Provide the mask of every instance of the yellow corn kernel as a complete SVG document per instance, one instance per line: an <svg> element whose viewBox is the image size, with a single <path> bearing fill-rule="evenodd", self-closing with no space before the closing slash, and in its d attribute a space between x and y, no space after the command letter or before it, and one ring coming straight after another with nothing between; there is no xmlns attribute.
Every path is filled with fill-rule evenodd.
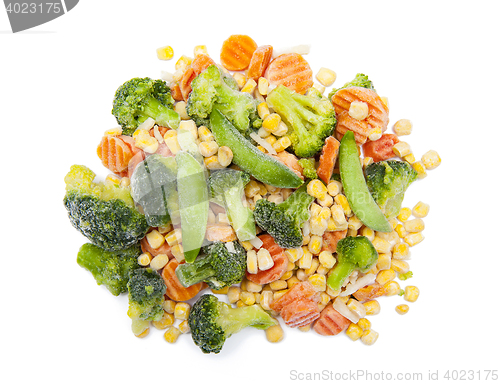
<svg viewBox="0 0 500 384"><path fill-rule="evenodd" d="M257 85L256 81L252 79L248 79L245 84L241 89L241 92L243 92L251 94L253 93L257 86Z"/></svg>
<svg viewBox="0 0 500 384"><path fill-rule="evenodd" d="M396 244L395 244L392 251L392 255L393 259L400 260L406 260L410 258L409 249L409 245L403 242L400 243Z"/></svg>
<svg viewBox="0 0 500 384"><path fill-rule="evenodd" d="M371 241L373 240L375 236L375 232L374 230L370 228L365 226L366 227L363 227L361 231L361 235L366 237Z"/></svg>
<svg viewBox="0 0 500 384"><path fill-rule="evenodd" d="M311 267L312 263L313 254L311 253L307 247L303 247L303 254L300 258L297 263L296 263L298 267L302 269L306 269Z"/></svg>
<svg viewBox="0 0 500 384"><path fill-rule="evenodd" d="M227 295L228 291L229 291L229 287L225 287L217 290L215 289L211 289L212 293L217 294L222 294Z"/></svg>
<svg viewBox="0 0 500 384"><path fill-rule="evenodd" d="M279 114L275 113L271 113L263 119L262 125L262 129L263 128L269 132L273 133L277 130L281 121L281 118Z"/></svg>
<svg viewBox="0 0 500 384"><path fill-rule="evenodd" d="M288 132L288 126L282 121L280 121L277 128L273 133L275 136L280 137L285 137L285 136Z"/></svg>
<svg viewBox="0 0 500 384"><path fill-rule="evenodd" d="M192 63L192 58L182 55L178 60L175 65L175 69L177 70L181 69L182 70L186 68Z"/></svg>
<svg viewBox="0 0 500 384"><path fill-rule="evenodd" d="M161 330L165 329L170 326L173 325L175 320L173 315L169 313L165 312L164 312L162 317L160 320L156 321L152 321L151 324L157 329Z"/></svg>
<svg viewBox="0 0 500 384"><path fill-rule="evenodd" d="M239 72L235 72L233 75L233 77L238 85L238 86L240 90L245 86L246 82L246 78L244 74Z"/></svg>
<svg viewBox="0 0 500 384"><path fill-rule="evenodd" d="M405 230L410 233L420 232L424 230L425 226L424 222L421 218L417 218L415 219L409 220L404 223Z"/></svg>
<svg viewBox="0 0 500 384"><path fill-rule="evenodd" d="M417 161L412 164L413 169L417 172L419 180L420 179L422 179L426 177L427 175L426 169L424 163L421 161Z"/></svg>
<svg viewBox="0 0 500 384"><path fill-rule="evenodd" d="M164 334L164 339L169 343L175 343L180 335L182 333L181 332L178 328L174 326L169 326L171 327L168 327Z"/></svg>
<svg viewBox="0 0 500 384"><path fill-rule="evenodd" d="M219 148L219 147L215 141L202 141L198 146L199 151L202 156L204 157L208 157L212 156L216 154Z"/></svg>
<svg viewBox="0 0 500 384"><path fill-rule="evenodd" d="M185 321L180 322L178 326L178 328L182 334L185 334L190 332L190 329L188 320L183 320Z"/></svg>
<svg viewBox="0 0 500 384"><path fill-rule="evenodd" d="M364 318L366 314L366 310L362 303L357 300L353 298L351 298L347 301L346 305L351 311L357 314L360 318Z"/></svg>
<svg viewBox="0 0 500 384"><path fill-rule="evenodd" d="M384 284L385 297L386 296L393 296L400 293L401 289L401 288L398 282L393 280L391 280Z"/></svg>
<svg viewBox="0 0 500 384"><path fill-rule="evenodd" d="M333 70L323 67L321 67L318 71L316 75L316 78L322 86L327 87L331 86L335 81L337 76L335 72Z"/></svg>
<svg viewBox="0 0 500 384"><path fill-rule="evenodd" d="M214 141L215 139L211 131L205 126L200 126L198 129L198 136L201 141L205 142Z"/></svg>
<svg viewBox="0 0 500 384"><path fill-rule="evenodd" d="M172 246L171 249L172 254L178 262L183 262L181 261L185 260L182 244L176 244Z"/></svg>
<svg viewBox="0 0 500 384"><path fill-rule="evenodd" d="M363 158L363 165L362 163L363 168L365 168L369 166L369 165L373 163L373 158L368 156Z"/></svg>
<svg viewBox="0 0 500 384"><path fill-rule="evenodd" d="M175 309L176 302L172 300L165 300L163 304L163 307L164 311L170 314L173 314Z"/></svg>
<svg viewBox="0 0 500 384"><path fill-rule="evenodd" d="M269 342L274 343L280 342L284 337L284 333L282 328L280 324L278 323L275 325L273 325L269 327L265 330L266 338Z"/></svg>
<svg viewBox="0 0 500 384"><path fill-rule="evenodd" d="M139 338L143 338L147 336L149 334L150 330L150 323L151 322L143 320L137 319L132 321L132 331L135 336Z"/></svg>
<svg viewBox="0 0 500 384"><path fill-rule="evenodd" d="M324 219L320 216L315 216L310 219L310 234L312 235L323 236L323 235L327 228L327 220Z"/></svg>
<svg viewBox="0 0 500 384"><path fill-rule="evenodd" d="M327 189L325 185L318 179L314 179L309 182L307 186L307 193L312 196L318 199L324 199L327 192Z"/></svg>
<svg viewBox="0 0 500 384"><path fill-rule="evenodd" d="M169 256L166 254L159 254L153 258L150 263L151 270L152 269L157 271L161 269L167 264L169 260Z"/></svg>
<svg viewBox="0 0 500 384"><path fill-rule="evenodd" d="M378 301L376 300L370 300L362 304L365 306L366 314L367 315L375 315L379 313L380 311L380 305Z"/></svg>
<svg viewBox="0 0 500 384"><path fill-rule="evenodd" d="M269 286L273 291L277 291L288 288L288 285L286 281L284 280L277 280L270 283L269 282Z"/></svg>
<svg viewBox="0 0 500 384"><path fill-rule="evenodd" d="M362 226L363 224L360 219L355 216L351 216L348 221L348 228L350 229L359 230Z"/></svg>
<svg viewBox="0 0 500 384"><path fill-rule="evenodd" d="M177 112L182 120L186 120L190 119L190 117L187 113L186 107L187 105L185 101L179 101L175 104L174 108L175 112ZM172 131L176 132L176 131L172 129L166 132Z"/></svg>
<svg viewBox="0 0 500 384"><path fill-rule="evenodd" d="M323 251L319 253L318 258L319 261L322 266L329 269L333 268L336 262L336 258L333 256L332 252L327 251Z"/></svg>
<svg viewBox="0 0 500 384"><path fill-rule="evenodd" d="M416 160L415 155L412 153L409 154L403 157L404 160L411 164L413 164Z"/></svg>
<svg viewBox="0 0 500 384"><path fill-rule="evenodd" d="M406 261L402 260L393 259L391 263L391 269L393 269L396 273L401 274L407 273L410 269L410 267L408 263Z"/></svg>
<svg viewBox="0 0 500 384"><path fill-rule="evenodd" d="M344 211L345 215L349 217L350 216L352 215L352 211L350 207L347 199L345 195L341 194L337 194L334 198L335 203L339 204L342 208Z"/></svg>
<svg viewBox="0 0 500 384"><path fill-rule="evenodd" d="M363 334L361 337L361 341L366 345L373 345L377 340L379 336L379 333L375 331L370 329L363 332Z"/></svg>
<svg viewBox="0 0 500 384"><path fill-rule="evenodd" d="M409 306L405 304L400 304L395 307L396 312L401 315L407 314L409 310Z"/></svg>
<svg viewBox="0 0 500 384"><path fill-rule="evenodd" d="M233 158L233 153L231 149L229 147L225 146L220 146L222 147L219 147L217 155L219 164L223 167L227 167L232 162Z"/></svg>
<svg viewBox="0 0 500 384"><path fill-rule="evenodd" d="M393 129L394 133L398 136L408 135L411 134L412 130L412 123L410 120L406 119L400 119L394 124Z"/></svg>
<svg viewBox="0 0 500 384"><path fill-rule="evenodd" d="M258 263L257 254L255 250L251 250L247 251L247 256L246 260L247 264L247 269L248 273L253 274L255 274L259 272Z"/></svg>
<svg viewBox="0 0 500 384"><path fill-rule="evenodd" d="M150 263L152 259L152 255L148 252L145 252L138 257L138 264L142 266L148 266Z"/></svg>
<svg viewBox="0 0 500 384"><path fill-rule="evenodd" d="M337 204L335 204L330 207L331 215L331 217L335 226L334 230L338 231L347 229L348 228L348 224L346 219L344 210L341 205Z"/></svg>
<svg viewBox="0 0 500 384"><path fill-rule="evenodd" d="M357 324L353 323L351 323L346 330L346 334L351 340L355 341L361 338L363 331Z"/></svg>
<svg viewBox="0 0 500 384"><path fill-rule="evenodd" d="M331 180L327 185L327 191L330 196L334 197L338 194L342 192L342 185L339 181L333 180Z"/></svg>
<svg viewBox="0 0 500 384"><path fill-rule="evenodd" d="M404 295L404 299L409 302L415 302L418 298L420 293L419 289L415 286L406 286L405 288Z"/></svg>
<svg viewBox="0 0 500 384"><path fill-rule="evenodd" d="M259 284L257 284L249 280L247 281L246 290L247 292L258 293L262 291L263 286Z"/></svg>
<svg viewBox="0 0 500 384"><path fill-rule="evenodd" d="M200 55L201 54L208 55L208 51L206 45L198 45L194 47L193 52L194 56Z"/></svg>
<svg viewBox="0 0 500 384"><path fill-rule="evenodd" d="M352 228L348 228L347 235L347 236L352 237L356 237L357 235L357 230Z"/></svg>
<svg viewBox="0 0 500 384"><path fill-rule="evenodd" d="M272 145L276 152L281 152L283 151L291 145L291 141L289 137L288 136L284 136L279 139L273 144Z"/></svg>
<svg viewBox="0 0 500 384"><path fill-rule="evenodd" d="M262 247L257 251L256 256L257 254L257 259L258 269L262 271L268 270L274 266L274 262L268 250Z"/></svg>
<svg viewBox="0 0 500 384"><path fill-rule="evenodd" d="M372 241L372 243L376 250L380 253L388 253L391 251L392 245L386 240L377 235L376 235Z"/></svg>
<svg viewBox="0 0 500 384"><path fill-rule="evenodd" d="M240 294L240 299L245 305L249 306L255 304L256 301L254 293L246 291L242 291Z"/></svg>
<svg viewBox="0 0 500 384"><path fill-rule="evenodd" d="M311 216L311 217L315 217L320 215L322 207L314 202L310 205L309 209Z"/></svg>
<svg viewBox="0 0 500 384"><path fill-rule="evenodd" d="M424 240L424 237L422 233L420 232L416 232L418 233L413 233L406 236L405 236L403 240L411 247L415 246L416 245Z"/></svg>
<svg viewBox="0 0 500 384"><path fill-rule="evenodd" d="M333 204L333 198L331 195L327 194L325 194L325 198L323 199L317 199L319 205L325 208L328 208L332 206ZM331 214L329 211L328 214L326 218L327 220L330 216Z"/></svg>
<svg viewBox="0 0 500 384"><path fill-rule="evenodd" d="M284 281L288 279L293 276L294 272L293 270L288 270L290 271L287 271L282 275L281 280L285 280Z"/></svg>
<svg viewBox="0 0 500 384"><path fill-rule="evenodd" d="M363 120L368 116L369 112L369 108L367 103L360 101L351 101L348 113L353 119L359 120Z"/></svg>
<svg viewBox="0 0 500 384"><path fill-rule="evenodd" d="M315 273L320 264L318 259L317 257L313 257L311 262L311 266L308 268L304 269L305 274L308 276L309 276Z"/></svg>
<svg viewBox="0 0 500 384"><path fill-rule="evenodd" d="M289 289L293 287L296 284L300 282L300 281L295 275L290 278L286 280L288 288Z"/></svg>
<svg viewBox="0 0 500 384"><path fill-rule="evenodd" d="M250 180L250 181L245 187L245 196L248 198L253 198L255 195L259 193L260 189L259 183L258 182L254 180Z"/></svg>
<svg viewBox="0 0 500 384"><path fill-rule="evenodd" d="M235 303L237 308L243 307L247 306L240 300L237 300L239 301Z"/></svg>
<svg viewBox="0 0 500 384"><path fill-rule="evenodd" d="M401 158L405 158L404 157L412 152L410 147L409 144L403 141L400 141L393 146L393 151L395 155Z"/></svg>
<svg viewBox="0 0 500 384"><path fill-rule="evenodd" d="M424 203L421 201L420 201L413 207L412 212L413 216L414 216L417 218L423 218L427 216L429 212L430 207L428 204Z"/></svg>
<svg viewBox="0 0 500 384"><path fill-rule="evenodd" d="M168 136L168 138L166 133L164 136L164 141L167 146L172 153L174 155L178 153L181 149L178 141L176 135ZM167 133L169 132L168 130Z"/></svg>
<svg viewBox="0 0 500 384"><path fill-rule="evenodd" d="M232 304L236 303L240 298L240 294L241 290L240 287L236 286L232 286L228 288L227 297L229 303Z"/></svg>
<svg viewBox="0 0 500 384"><path fill-rule="evenodd" d="M285 253L288 258L289 262L294 263L302 257L304 253L304 251L302 247L300 247L298 248L287 249L286 248Z"/></svg>
<svg viewBox="0 0 500 384"><path fill-rule="evenodd" d="M210 170L213 170L225 168L219 163L218 156L216 155L215 155L205 158L204 159L204 163L206 168Z"/></svg>
<svg viewBox="0 0 500 384"><path fill-rule="evenodd" d="M319 217L324 220L326 220L330 218L331 216L331 212L329 208L330 207L322 207L318 214L318 218ZM332 196L326 195L330 197Z"/></svg>
<svg viewBox="0 0 500 384"><path fill-rule="evenodd" d="M380 127L378 127L370 130L368 134L368 139L371 141L375 141L379 140L382 136L382 131ZM371 161L367 159L367 163L369 163L365 165L365 161L363 159L363 166L367 166L368 165L372 162L373 162L373 158ZM370 159L369 156L368 159Z"/></svg>
<svg viewBox="0 0 500 384"><path fill-rule="evenodd" d="M182 233L180 228L177 228L172 231L166 234L165 239L169 246L173 246L180 243L182 240Z"/></svg>
<svg viewBox="0 0 500 384"><path fill-rule="evenodd" d="M431 170L436 168L437 167L441 164L441 159L437 151L433 150L430 150L424 154L421 158L421 160L427 170Z"/></svg>
<svg viewBox="0 0 500 384"><path fill-rule="evenodd" d="M305 235L304 234L303 239L302 245L305 246L309 244L310 240L310 235Z"/></svg>
<svg viewBox="0 0 500 384"><path fill-rule="evenodd" d="M267 200L276 204L279 204L283 202L283 196L281 194L277 193L278 194L270 194L267 198Z"/></svg>
<svg viewBox="0 0 500 384"><path fill-rule="evenodd" d="M260 94L265 96L266 95L268 94L269 85L269 81L264 77L260 77L257 82L257 87Z"/></svg>
<svg viewBox="0 0 500 384"><path fill-rule="evenodd" d="M375 281L381 285L383 285L390 281L394 280L396 276L396 272L392 269L388 269L378 272L378 273Z"/></svg>
<svg viewBox="0 0 500 384"><path fill-rule="evenodd" d="M164 244L165 240L164 236L159 233L155 228L154 230L153 230L146 234L146 238L149 244L153 249L157 249L158 248Z"/></svg>
<svg viewBox="0 0 500 384"><path fill-rule="evenodd" d="M322 236L314 235L312 235L308 244L308 250L314 255L318 255L321 251L322 246L323 244L322 240Z"/></svg>
<svg viewBox="0 0 500 384"><path fill-rule="evenodd" d="M371 329L371 323L368 319L364 318L361 318L357 323L357 325L362 329L360 330L365 331Z"/></svg>
<svg viewBox="0 0 500 384"><path fill-rule="evenodd" d="M257 107L257 111L260 118L263 120L269 116L270 115L270 111L268 106L266 102L261 102L263 103L259 103Z"/></svg>
<svg viewBox="0 0 500 384"><path fill-rule="evenodd" d="M172 59L174 55L174 51L172 47L170 46L162 46L164 47L157 48L156 51L158 59L163 60L170 60Z"/></svg>
<svg viewBox="0 0 500 384"><path fill-rule="evenodd" d="M404 225L402 224L397 224L395 228L395 232L397 233L400 238L404 238L409 233L406 230Z"/></svg>
<svg viewBox="0 0 500 384"><path fill-rule="evenodd" d="M172 137L176 137L177 135L177 131L172 129L166 131L163 137L165 141L168 138Z"/></svg>
<svg viewBox="0 0 500 384"><path fill-rule="evenodd" d="M189 119L190 120L184 120L179 123L179 132L186 131L190 132L192 135L194 139L198 139L198 130L196 124L193 120Z"/></svg>
<svg viewBox="0 0 500 384"><path fill-rule="evenodd" d="M276 144L277 138L273 135L269 135L269 136L265 138L265 141L271 145L272 146L275 142Z"/></svg>
<svg viewBox="0 0 500 384"><path fill-rule="evenodd" d="M188 318L190 311L191 308L189 303L185 302L179 302L175 304L174 315L175 319L184 320Z"/></svg>
<svg viewBox="0 0 500 384"><path fill-rule="evenodd" d="M406 222L404 221L408 220L412 213L412 211L411 209L407 207L402 207L404 208L401 208L397 217L401 222Z"/></svg>
<svg viewBox="0 0 500 384"><path fill-rule="evenodd" d="M269 289L266 289L264 292L263 290L260 296L260 301L259 303L264 310L271 310L270 305L272 304L273 300L273 291Z"/></svg>
<svg viewBox="0 0 500 384"><path fill-rule="evenodd" d="M378 259L376 266L379 271L387 270L391 268L391 254L389 253L380 253Z"/></svg>

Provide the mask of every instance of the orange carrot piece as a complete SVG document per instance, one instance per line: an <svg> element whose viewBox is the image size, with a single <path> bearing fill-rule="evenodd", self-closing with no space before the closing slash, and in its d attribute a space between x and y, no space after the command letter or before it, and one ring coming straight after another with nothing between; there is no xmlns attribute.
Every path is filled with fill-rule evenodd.
<svg viewBox="0 0 500 384"><path fill-rule="evenodd" d="M187 101L189 94L191 91L191 84L192 80L200 74L204 70L209 66L216 63L207 55L203 54L197 54L184 73L179 83L179 87L182 95L183 100Z"/></svg>
<svg viewBox="0 0 500 384"><path fill-rule="evenodd" d="M129 162L133 156L132 150L130 148L119 136L111 136L105 135L102 139L97 149L97 153L104 166L114 173L120 173L127 169Z"/></svg>
<svg viewBox="0 0 500 384"><path fill-rule="evenodd" d="M338 241L347 236L347 230L342 230L344 231L339 231L325 232L323 236L323 240L322 251L328 251L333 253L336 252L337 246Z"/></svg>
<svg viewBox="0 0 500 384"><path fill-rule="evenodd" d="M247 79L252 79L256 81L263 76L270 62L272 57L273 47L270 45L264 45L259 47L254 51L249 64L247 74Z"/></svg>
<svg viewBox="0 0 500 384"><path fill-rule="evenodd" d="M329 304L322 310L319 318L314 324L313 328L318 334L326 336L333 336L338 334L346 329L349 325L352 322L346 318L333 308L332 304Z"/></svg>
<svg viewBox="0 0 500 384"><path fill-rule="evenodd" d="M208 241L217 241L226 242L235 241L237 238L236 234L234 230L230 225L226 224L208 224L206 231L206 236L205 236Z"/></svg>
<svg viewBox="0 0 500 384"><path fill-rule="evenodd" d="M204 287L204 283L198 283L187 288L182 285L176 276L175 271L179 263L175 258L172 258L163 269L161 275L164 281L166 288L166 295L171 299L175 301L185 301L189 300L198 294Z"/></svg>
<svg viewBox="0 0 500 384"><path fill-rule="evenodd" d="M233 71L238 71L245 70L250 64L253 53L257 49L257 45L253 39L246 35L232 35L223 42L220 54L220 63L227 69Z"/></svg>
<svg viewBox="0 0 500 384"><path fill-rule="evenodd" d="M273 155L271 156L280 161L286 165L289 168L298 176L303 180L304 180L303 170L302 166L300 166L298 158L294 155L286 151L282 151L277 153L277 155Z"/></svg>
<svg viewBox="0 0 500 384"><path fill-rule="evenodd" d="M313 302L318 302L319 298L319 293L310 282L306 280L296 284L277 300L272 302L270 305L270 308L275 311L280 312L287 306L297 300L302 299L306 299Z"/></svg>
<svg viewBox="0 0 500 384"><path fill-rule="evenodd" d="M141 248L143 253L147 252L151 254L154 257L160 254L167 254L170 259L174 257L172 253L171 248L167 242L165 242L159 247L155 249L150 246L148 241L146 237L144 237L140 242Z"/></svg>
<svg viewBox="0 0 500 384"><path fill-rule="evenodd" d="M287 305L281 310L280 314L284 321L286 325L293 328L298 327L302 327L307 325L313 322L320 317L320 312L317 303L305 298L300 298L296 300L291 302Z"/></svg>
<svg viewBox="0 0 500 384"><path fill-rule="evenodd" d="M340 146L340 142L332 136L329 136L325 141L320 157L317 172L318 177L327 185L330 181L337 158Z"/></svg>
<svg viewBox="0 0 500 384"><path fill-rule="evenodd" d="M263 243L262 247L269 251L274 264L270 269L263 271L260 270L255 274L246 273L246 278L254 283L263 285L280 279L287 270L288 263L288 259L283 249L275 243L274 239L268 234L265 234L258 236Z"/></svg>
<svg viewBox="0 0 500 384"><path fill-rule="evenodd" d="M377 283L375 283L361 288L352 295L358 300L358 301L363 302L371 300L381 296L385 295L385 288L381 285Z"/></svg>
<svg viewBox="0 0 500 384"><path fill-rule="evenodd" d="M379 140L373 141L367 141L362 147L364 156L373 158L373 161L376 162L380 161L387 160L395 156L393 150L393 146L400 141L397 136L393 134L383 134Z"/></svg>
<svg viewBox="0 0 500 384"><path fill-rule="evenodd" d="M174 82L176 83L171 84L170 89L171 94L174 100L177 101L183 101L184 99L178 82Z"/></svg>
<svg viewBox="0 0 500 384"><path fill-rule="evenodd" d="M269 64L265 74L265 76L272 85L283 85L300 94L304 94L313 84L313 73L308 63L300 54L294 53L290 53L288 54L283 54L277 57Z"/></svg>

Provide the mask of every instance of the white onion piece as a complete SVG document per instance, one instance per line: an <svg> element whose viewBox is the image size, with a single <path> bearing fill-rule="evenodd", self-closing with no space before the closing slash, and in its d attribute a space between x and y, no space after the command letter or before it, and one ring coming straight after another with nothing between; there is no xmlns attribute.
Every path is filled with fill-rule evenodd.
<svg viewBox="0 0 500 384"><path fill-rule="evenodd" d="M372 273L369 273L357 279L354 283L350 283L346 286L345 290L340 293L339 296L348 296L352 294L357 291L357 290L374 282L376 278L376 275Z"/></svg>
<svg viewBox="0 0 500 384"><path fill-rule="evenodd" d="M253 132L250 135L251 138L255 140L258 144L265 148L268 153L272 155L277 155L277 153L275 149L273 148L271 144L270 144L265 140L260 137L257 133Z"/></svg>
<svg viewBox="0 0 500 384"><path fill-rule="evenodd" d="M249 241L252 245L254 248L259 249L262 247L263 243L261 239L257 237L254 238L249 240Z"/></svg>
<svg viewBox="0 0 500 384"><path fill-rule="evenodd" d="M225 245L228 251L229 252L234 254L235 252L236 254L235 246L234 248L234 244L231 240L231 242L226 242Z"/></svg>
<svg viewBox="0 0 500 384"><path fill-rule="evenodd" d="M343 316L349 320L354 323L357 323L360 319L359 315L349 309L343 301L338 297L334 300L333 304L333 308L336 310Z"/></svg>

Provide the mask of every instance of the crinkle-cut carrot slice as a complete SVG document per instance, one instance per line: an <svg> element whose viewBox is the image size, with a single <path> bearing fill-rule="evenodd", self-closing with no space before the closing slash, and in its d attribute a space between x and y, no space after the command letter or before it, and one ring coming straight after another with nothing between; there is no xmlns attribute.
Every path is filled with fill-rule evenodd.
<svg viewBox="0 0 500 384"><path fill-rule="evenodd" d="M338 231L326 232L323 235L322 251L328 251L333 253L336 252L337 246L338 241L346 237L347 233L347 229L342 231Z"/></svg>
<svg viewBox="0 0 500 384"><path fill-rule="evenodd" d="M340 142L332 136L329 136L325 141L320 157L317 172L318 177L325 183L328 184L330 181L337 158L340 146Z"/></svg>
<svg viewBox="0 0 500 384"><path fill-rule="evenodd" d="M285 307L291 303L297 300L302 299L306 299L313 302L318 302L320 295L319 293L310 282L306 280L296 284L277 300L272 302L270 305L270 308L275 311L280 312Z"/></svg>
<svg viewBox="0 0 500 384"><path fill-rule="evenodd" d="M363 144L366 140L368 133L371 129L380 128L382 132L386 131L389 120L389 112L388 108L377 93L373 90L361 87L349 87L337 91L332 97L332 103L338 116L346 112L349 117L344 119L343 123L344 127L360 134L363 132L363 136L366 136L362 142L356 139L357 144ZM363 121L367 123L361 133L359 124L354 123L360 121L352 118L348 115L349 107L353 101L366 103L368 106L368 116ZM337 138L340 140L345 131L339 132ZM351 129L352 125L359 130Z"/></svg>
<svg viewBox="0 0 500 384"><path fill-rule="evenodd" d="M373 141L367 141L362 147L364 156L372 158L374 162L382 161L387 160L395 156L393 149L394 145L398 143L399 141L398 137L393 134L383 134L380 139Z"/></svg>
<svg viewBox="0 0 500 384"><path fill-rule="evenodd" d="M181 284L176 275L175 271L179 263L175 258L172 258L163 269L161 275L164 281L166 288L166 295L171 299L175 301L185 301L189 300L197 295L204 287L204 283L198 283L189 287L185 287Z"/></svg>
<svg viewBox="0 0 500 384"><path fill-rule="evenodd" d="M304 94L313 84L313 73L308 63L300 54L294 53L287 53L279 56L270 62L266 71L265 76L272 85L283 85L300 94Z"/></svg>
<svg viewBox="0 0 500 384"><path fill-rule="evenodd" d="M298 176L303 180L304 180L304 175L302 174L303 170L302 166L300 166L298 158L294 155L286 151L282 151L277 153L277 155L271 155L271 156L285 164L288 168L289 168Z"/></svg>
<svg viewBox="0 0 500 384"><path fill-rule="evenodd" d="M97 149L97 153L104 166L114 173L119 173L127 169L129 162L133 156L133 153L130 147L118 136L111 136L105 135L102 139Z"/></svg>
<svg viewBox="0 0 500 384"><path fill-rule="evenodd" d="M220 63L227 69L233 71L238 71L245 70L249 65L253 54L257 47L256 42L250 37L246 35L232 35L223 42L220 54Z"/></svg>
<svg viewBox="0 0 500 384"><path fill-rule="evenodd" d="M187 101L189 94L192 90L191 85L192 80L200 74L200 73L211 65L216 63L207 55L203 54L197 54L191 63L186 69L178 84L183 100Z"/></svg>
<svg viewBox="0 0 500 384"><path fill-rule="evenodd" d="M313 322L320 317L320 312L317 303L308 299L304 298L298 298L297 300L293 301L288 304L281 310L280 315L283 319L286 325L293 328L305 326Z"/></svg>
<svg viewBox="0 0 500 384"><path fill-rule="evenodd" d="M340 142L345 133L350 130L354 133L355 140L358 145L364 144L367 140L369 135L372 128L366 120L358 120L353 118L349 115L348 111L343 111L337 115L337 123L335 131L335 136Z"/></svg>
<svg viewBox="0 0 500 384"><path fill-rule="evenodd" d="M236 234L234 230L230 225L224 224L208 224L206 231L206 236L205 236L208 241L217 241L226 242L235 241L237 238Z"/></svg>
<svg viewBox="0 0 500 384"><path fill-rule="evenodd" d="M329 304L322 310L318 320L317 320L313 326L313 328L318 334L326 336L331 336L336 335L345 330L349 325L352 322L346 318L333 308L332 304Z"/></svg>
<svg viewBox="0 0 500 384"><path fill-rule="evenodd" d="M246 273L246 278L251 281L257 284L267 284L280 279L286 271L288 266L288 259L284 251L274 240L269 234L264 234L257 237L263 242L262 247L269 251L274 263L273 267L265 271L260 270L255 274Z"/></svg>
<svg viewBox="0 0 500 384"><path fill-rule="evenodd" d="M361 288L352 295L358 300L358 301L363 302L371 300L381 296L385 295L385 288L381 285L378 283L373 283L375 284L368 285L362 288Z"/></svg>
<svg viewBox="0 0 500 384"><path fill-rule="evenodd" d="M147 252L151 254L153 257L158 255L161 254L166 254L172 260L173 256L170 245L166 242L165 242L159 247L155 249L151 247L146 237L144 237L140 242L141 248L143 253Z"/></svg>
<svg viewBox="0 0 500 384"><path fill-rule="evenodd" d="M270 45L264 45L259 47L254 51L249 64L247 72L247 78L252 79L256 81L263 76L270 62L272 57L273 47Z"/></svg>
<svg viewBox="0 0 500 384"><path fill-rule="evenodd" d="M170 84L170 91L172 96L175 101L183 101L184 99L181 91L180 86L178 82L177 82Z"/></svg>

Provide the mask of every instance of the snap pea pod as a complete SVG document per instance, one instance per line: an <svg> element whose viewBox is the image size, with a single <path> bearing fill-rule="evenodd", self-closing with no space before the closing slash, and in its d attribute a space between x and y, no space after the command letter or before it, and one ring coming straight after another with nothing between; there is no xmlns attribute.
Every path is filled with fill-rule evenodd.
<svg viewBox="0 0 500 384"><path fill-rule="evenodd" d="M284 164L270 156L263 153L258 149L237 130L221 112L214 108L210 115L210 124L211 130L219 146L227 146L233 151L233 162L243 170L249 173L258 180L266 184L281 188L297 188L303 183L302 179Z"/></svg>
<svg viewBox="0 0 500 384"><path fill-rule="evenodd" d="M175 157L177 164L177 186L183 250L186 262L190 263L195 260L204 241L208 219L209 205L208 189L204 167L190 153L180 151Z"/></svg>
<svg viewBox="0 0 500 384"><path fill-rule="evenodd" d="M360 162L358 149L355 140L354 135L352 131L347 131L341 141L339 152L339 166L341 178L346 197L352 210L359 219L368 227L376 231L383 232L391 232L392 228L387 219L378 206L369 192L363 173L362 167Z"/></svg>

